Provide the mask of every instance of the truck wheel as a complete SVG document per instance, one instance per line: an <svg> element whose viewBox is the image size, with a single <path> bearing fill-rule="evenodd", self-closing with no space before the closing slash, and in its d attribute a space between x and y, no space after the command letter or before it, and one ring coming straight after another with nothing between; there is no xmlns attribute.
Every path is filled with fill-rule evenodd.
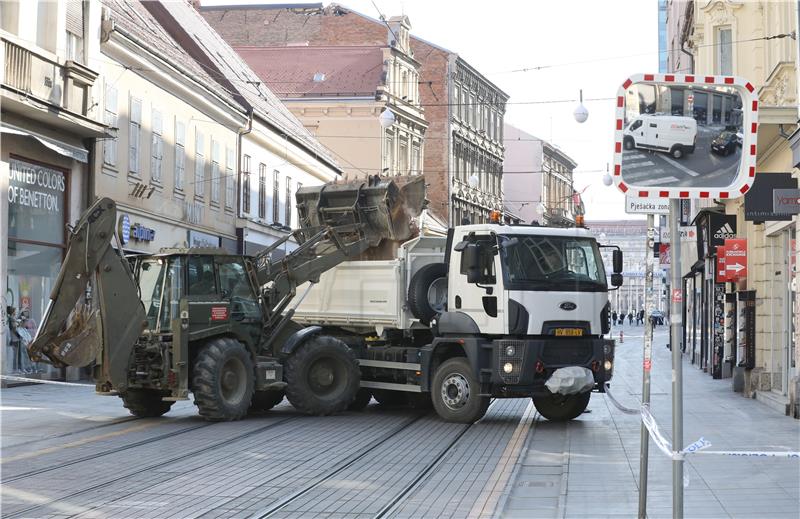
<svg viewBox="0 0 800 519"><path fill-rule="evenodd" d="M431 391L433 406L439 416L446 421L450 422L471 424L483 417L490 403L490 399L479 395L480 386L466 357L456 357L448 360L441 364L434 375Z"/></svg>
<svg viewBox="0 0 800 519"><path fill-rule="evenodd" d="M346 408L350 411L361 411L365 409L369 404L372 398L372 394L370 390L366 388L362 388L358 390L355 398L351 404Z"/></svg>
<svg viewBox="0 0 800 519"><path fill-rule="evenodd" d="M376 389L372 391L375 399L380 405L388 407L397 407L407 405L407 397L405 392Z"/></svg>
<svg viewBox="0 0 800 519"><path fill-rule="evenodd" d="M285 366L285 375L287 383L286 395L291 404L297 409L305 413L315 415L327 415L345 410L354 400L359 388L360 372L355 355L346 344L336 338L325 336L318 336L310 339L299 347L287 360Z"/></svg>
<svg viewBox="0 0 800 519"><path fill-rule="evenodd" d="M284 395L283 391L255 391L253 395L249 410L250 413L268 411L277 405L284 399Z"/></svg>
<svg viewBox="0 0 800 519"><path fill-rule="evenodd" d="M549 394L536 396L531 397L538 412L547 419L553 421L564 421L571 420L578 417L586 408L590 400L591 391L572 395Z"/></svg>
<svg viewBox="0 0 800 519"><path fill-rule="evenodd" d="M444 311L447 300L447 269L444 263L432 263L422 267L413 275L409 284L408 297L408 305L413 315L419 319L421 323L428 325L434 316Z"/></svg>
<svg viewBox="0 0 800 519"><path fill-rule="evenodd" d="M634 139L630 137L626 137L624 140L624 149L629 151L634 149L635 145Z"/></svg>
<svg viewBox="0 0 800 519"><path fill-rule="evenodd" d="M678 159L682 158L684 154L683 148L679 145L675 145L671 150L670 153L673 158Z"/></svg>
<svg viewBox="0 0 800 519"><path fill-rule="evenodd" d="M240 342L229 338L218 338L210 341L198 352L194 365L192 389L195 403L201 416L212 421L225 421L238 420L245 416L250 406L254 391L254 367L250 354Z"/></svg>
<svg viewBox="0 0 800 519"><path fill-rule="evenodd" d="M123 406L133 415L139 417L157 417L161 416L170 410L173 402L162 400L163 393L157 390L143 389L130 389L119 395L123 402Z"/></svg>

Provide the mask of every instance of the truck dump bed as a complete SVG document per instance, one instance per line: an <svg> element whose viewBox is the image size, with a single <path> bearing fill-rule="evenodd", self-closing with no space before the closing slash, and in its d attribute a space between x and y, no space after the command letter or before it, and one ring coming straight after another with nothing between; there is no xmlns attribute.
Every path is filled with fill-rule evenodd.
<svg viewBox="0 0 800 519"><path fill-rule="evenodd" d="M395 259L385 260L344 262L321 275L319 283L312 287L295 312L293 320L306 325L319 325L336 326L363 333L373 331L379 335L386 329L408 329L414 327L424 327L410 312L406 304L409 283L414 274L424 265L444 261L445 237L418 237L401 245ZM298 287L298 294L302 295L309 286Z"/></svg>

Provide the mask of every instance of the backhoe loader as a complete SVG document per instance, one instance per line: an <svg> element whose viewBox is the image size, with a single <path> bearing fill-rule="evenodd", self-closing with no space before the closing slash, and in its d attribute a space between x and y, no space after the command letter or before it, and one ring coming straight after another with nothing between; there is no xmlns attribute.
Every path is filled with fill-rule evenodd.
<svg viewBox="0 0 800 519"><path fill-rule="evenodd" d="M46 358L56 366L91 367L98 394L117 394L133 416L152 417L166 413L175 401L188 399L190 391L201 415L210 421L239 420L252 410L268 410L286 397L294 407L307 414L324 415L345 410L353 401L359 388L360 370L355 354L339 339L319 334L319 327L305 328L292 320L297 286L317 281L322 273L349 259L354 259L385 241L402 242L415 234L409 215L418 215L424 206L424 183L421 176L403 180L403 184L384 178L374 177L357 181L301 188L296 195L301 227L254 256L234 255L217 248L164 248L157 254L125 258L115 234L116 204L110 198L100 198L91 205L70 232L67 252L36 339L28 346L31 359ZM278 260L273 253L286 245L291 239L298 247Z"/></svg>

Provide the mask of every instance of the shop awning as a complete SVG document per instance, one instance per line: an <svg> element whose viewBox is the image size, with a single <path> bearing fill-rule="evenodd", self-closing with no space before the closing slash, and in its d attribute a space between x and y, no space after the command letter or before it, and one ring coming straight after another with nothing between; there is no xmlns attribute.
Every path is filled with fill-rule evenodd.
<svg viewBox="0 0 800 519"><path fill-rule="evenodd" d="M0 133L5 133L31 137L39 142L46 147L62 155L73 159L83 163L88 163L88 150L82 146L77 146L65 143L59 140L54 139L29 130L4 123L0 127Z"/></svg>

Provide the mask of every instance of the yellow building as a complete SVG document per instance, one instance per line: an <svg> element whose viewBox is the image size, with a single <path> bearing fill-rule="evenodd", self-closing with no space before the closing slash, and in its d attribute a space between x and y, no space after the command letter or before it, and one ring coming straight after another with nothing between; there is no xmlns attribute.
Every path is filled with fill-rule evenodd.
<svg viewBox="0 0 800 519"><path fill-rule="evenodd" d="M798 3L788 1L756 2L732 0L672 1L668 5L668 39L671 43L670 62L673 70L691 71L697 74L733 75L744 77L754 85L759 98L758 155L756 175L793 172L797 178L789 137L797 127L797 40L789 35L798 28ZM788 221L753 222L745 220L745 198L723 202L726 214L737 216L737 236L748 240L748 276L735 287L737 292L754 290L756 295L755 320L755 368L745 371L743 390L746 396L759 399L781 412L798 414L798 370L800 355L796 346L795 247L797 216Z"/></svg>

